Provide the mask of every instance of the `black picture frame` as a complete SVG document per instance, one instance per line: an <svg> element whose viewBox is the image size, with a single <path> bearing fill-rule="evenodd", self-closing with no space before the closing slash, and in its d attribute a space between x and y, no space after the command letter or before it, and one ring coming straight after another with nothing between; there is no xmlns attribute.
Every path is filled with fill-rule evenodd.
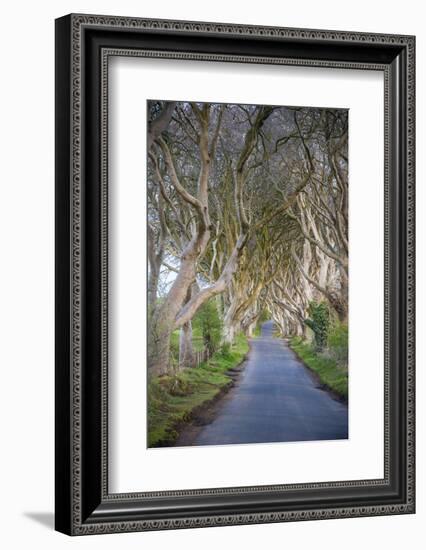
<svg viewBox="0 0 426 550"><path fill-rule="evenodd" d="M241 524L415 513L414 453L414 238L415 40L413 36L283 28L71 14L56 20L56 446L56 530L71 535L77 535ZM385 387L384 479L219 489L120 494L108 494L107 447L107 405L108 401L107 356L107 171L105 146L108 111L106 88L108 55L134 55L138 53L147 57L254 63L268 63L375 70L383 71L385 82L385 197Z"/></svg>

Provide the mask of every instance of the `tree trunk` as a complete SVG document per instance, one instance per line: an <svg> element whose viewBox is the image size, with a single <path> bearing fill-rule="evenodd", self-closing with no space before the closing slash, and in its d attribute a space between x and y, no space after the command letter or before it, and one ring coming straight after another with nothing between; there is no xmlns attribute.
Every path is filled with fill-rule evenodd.
<svg viewBox="0 0 426 550"><path fill-rule="evenodd" d="M252 339L254 331L256 327L256 322L252 322L248 327L247 332L247 336Z"/></svg>
<svg viewBox="0 0 426 550"><path fill-rule="evenodd" d="M148 280L148 308L149 316L152 316L156 305L159 277L160 269L155 265L151 263L150 266L150 270Z"/></svg>
<svg viewBox="0 0 426 550"><path fill-rule="evenodd" d="M223 338L224 342L228 344L232 344L234 341L236 335L239 331L239 327L233 320L229 322L224 324L223 334Z"/></svg>
<svg viewBox="0 0 426 550"><path fill-rule="evenodd" d="M192 324L190 320L189 322L183 325L180 330L179 349L179 368L192 367L194 366L194 354L192 338Z"/></svg>
<svg viewBox="0 0 426 550"><path fill-rule="evenodd" d="M234 339L234 328L232 324L226 324L224 325L223 334L224 332L223 337L224 342L231 345Z"/></svg>
<svg viewBox="0 0 426 550"><path fill-rule="evenodd" d="M223 339L225 343L232 344L234 340L236 334L240 327L239 327L238 323L235 318L235 314L237 307L237 300L238 300L235 296L227 310L224 318L223 331Z"/></svg>
<svg viewBox="0 0 426 550"><path fill-rule="evenodd" d="M195 279L195 267L196 255L188 253L188 255L183 256L178 274L167 296L162 304L156 308L149 327L148 344L148 365L149 373L155 376L164 374L168 371L170 356L170 343L171 335L176 327L176 318L177 314L187 297L188 290Z"/></svg>
<svg viewBox="0 0 426 550"><path fill-rule="evenodd" d="M164 311L164 308L159 308L155 312L148 331L148 374L151 376L159 376L167 373L169 367L170 355L170 341L174 326L173 321Z"/></svg>

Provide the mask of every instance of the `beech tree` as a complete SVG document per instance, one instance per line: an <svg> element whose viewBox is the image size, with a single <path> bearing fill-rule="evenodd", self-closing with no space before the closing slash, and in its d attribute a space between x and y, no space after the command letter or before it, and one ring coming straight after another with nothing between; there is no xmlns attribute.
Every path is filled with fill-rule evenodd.
<svg viewBox="0 0 426 550"><path fill-rule="evenodd" d="M328 301L343 322L347 316L348 236L347 227L347 115L345 111L305 108L301 109L267 106L151 101L148 105L148 174L147 181L148 215L147 226L149 271L148 286L149 329L148 340L148 362L150 375L166 374L170 367L170 343L172 332L180 330L179 365L183 367L194 365L192 345L192 322L200 307L210 300L214 300L223 326L223 341L231 343L240 330L250 336L265 307L284 333L292 332L306 334L304 321L310 301L319 295Z"/></svg>

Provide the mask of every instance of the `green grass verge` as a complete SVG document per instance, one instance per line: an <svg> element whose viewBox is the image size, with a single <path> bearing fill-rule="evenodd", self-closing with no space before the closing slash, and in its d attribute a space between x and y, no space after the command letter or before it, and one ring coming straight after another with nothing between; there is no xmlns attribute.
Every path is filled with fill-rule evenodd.
<svg viewBox="0 0 426 550"><path fill-rule="evenodd" d="M340 366L334 359L323 356L315 351L310 344L304 341L299 337L293 337L290 342L290 346L309 368L319 376L320 381L340 396L348 400L348 373L347 368Z"/></svg>
<svg viewBox="0 0 426 550"><path fill-rule="evenodd" d="M150 381L148 387L148 446L153 447L172 444L178 436L178 431L182 424L190 420L195 410L213 400L232 383L231 377L227 375L227 371L241 363L248 352L249 348L247 338L242 334L237 336L234 343L229 350L224 349L215 353L209 360L198 367L185 369L175 375L158 377Z"/></svg>
<svg viewBox="0 0 426 550"><path fill-rule="evenodd" d="M253 331L253 338L257 338L261 336L261 326L262 325L258 324Z"/></svg>

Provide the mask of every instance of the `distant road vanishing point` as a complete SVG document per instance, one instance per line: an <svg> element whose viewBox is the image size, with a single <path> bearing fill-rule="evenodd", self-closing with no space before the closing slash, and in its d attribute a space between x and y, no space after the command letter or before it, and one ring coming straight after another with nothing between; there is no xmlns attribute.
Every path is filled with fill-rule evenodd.
<svg viewBox="0 0 426 550"><path fill-rule="evenodd" d="M251 348L244 368L235 386L215 407L214 419L208 424L203 426L190 426L184 430L175 445L180 446L190 445L194 446L209 445L327 440L348 439L348 409L347 404L340 402L328 392L320 388L314 377L303 363L299 360L282 339L273 337L273 321L267 321L262 325L261 336L251 341Z"/></svg>

